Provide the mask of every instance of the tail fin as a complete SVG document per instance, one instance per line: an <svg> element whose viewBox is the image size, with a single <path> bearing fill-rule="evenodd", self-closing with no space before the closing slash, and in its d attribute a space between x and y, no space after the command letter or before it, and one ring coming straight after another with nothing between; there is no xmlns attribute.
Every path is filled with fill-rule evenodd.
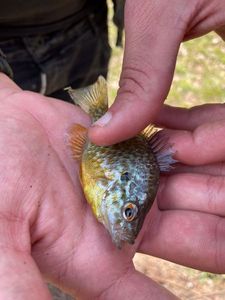
<svg viewBox="0 0 225 300"><path fill-rule="evenodd" d="M101 117L107 110L108 108L107 82L103 76L99 76L97 81L92 85L83 88L77 89L73 89L70 87L66 88L70 96L74 102L74 103L78 105L88 114L92 117L94 121Z"/></svg>

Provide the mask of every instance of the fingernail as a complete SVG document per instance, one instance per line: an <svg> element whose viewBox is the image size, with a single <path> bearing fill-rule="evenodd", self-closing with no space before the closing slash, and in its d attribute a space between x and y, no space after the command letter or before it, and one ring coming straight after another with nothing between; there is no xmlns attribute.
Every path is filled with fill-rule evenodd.
<svg viewBox="0 0 225 300"><path fill-rule="evenodd" d="M109 112L108 112L104 115L94 123L93 122L92 126L98 126L103 127L107 125L111 119L112 118L112 114Z"/></svg>

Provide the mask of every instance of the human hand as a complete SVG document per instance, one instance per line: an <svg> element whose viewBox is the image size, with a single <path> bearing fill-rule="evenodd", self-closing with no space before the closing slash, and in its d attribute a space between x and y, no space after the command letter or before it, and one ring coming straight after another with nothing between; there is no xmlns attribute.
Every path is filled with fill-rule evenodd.
<svg viewBox="0 0 225 300"><path fill-rule="evenodd" d="M224 137L225 127L225 104L213 104L211 105L205 105L189 109L176 108L164 106L157 120L157 123L168 128L164 132L176 152L175 156L182 164L176 169L174 174L162 179L156 202L148 217L149 221L148 229L140 246L139 251L163 258L174 262L205 271L217 273L225 273L225 203L224 199L225 187L225 141Z"/></svg>
<svg viewBox="0 0 225 300"><path fill-rule="evenodd" d="M66 133L72 124L77 123L87 125L89 120L80 109L69 104L42 96L35 93L23 91L4 75L0 73L0 122L1 126L0 141L1 145L0 150L0 198L0 299L8 300L15 299L48 300L50 296L42 278L59 285L64 289L75 295L80 299L149 299L174 299L175 297L148 278L134 269L132 259L141 241L142 234L135 245L119 250L112 244L110 236L101 224L96 221L82 193L78 177L78 165L71 159L69 150L66 144Z"/></svg>
<svg viewBox="0 0 225 300"><path fill-rule="evenodd" d="M123 66L120 81L120 87L115 101L105 119L101 120L98 125L90 128L89 136L93 142L100 145L105 144L111 144L129 138L139 132L150 123L154 122L159 111L168 93L172 79L178 51L181 42L190 39L206 34L210 31L215 30L223 37L225 36L225 2L222 0L159 0L155 1L143 0L137 1L127 0L125 7L125 49ZM104 120L109 122L104 126Z"/></svg>

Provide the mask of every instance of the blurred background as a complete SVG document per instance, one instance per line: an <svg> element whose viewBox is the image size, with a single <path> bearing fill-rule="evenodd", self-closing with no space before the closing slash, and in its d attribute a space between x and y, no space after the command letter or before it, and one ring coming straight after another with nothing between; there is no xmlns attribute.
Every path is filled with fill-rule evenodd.
<svg viewBox="0 0 225 300"><path fill-rule="evenodd" d="M216 34L211 33L203 37L182 44L179 52L178 59L172 86L166 102L171 105L183 107L189 107L206 103L225 102L225 44ZM225 275L217 275L199 271L189 268L181 266L156 258L140 254L136 254L134 261L136 268L172 292L181 299L196 300L225 300ZM123 48L116 46L117 29L112 21L113 15L112 1L108 1L109 11L109 31L110 43L112 50L112 57L110 63L108 78L109 95L110 103L114 100L117 92L120 73L122 64L123 52ZM54 296L54 300L70 300L71 298L50 287Z"/></svg>

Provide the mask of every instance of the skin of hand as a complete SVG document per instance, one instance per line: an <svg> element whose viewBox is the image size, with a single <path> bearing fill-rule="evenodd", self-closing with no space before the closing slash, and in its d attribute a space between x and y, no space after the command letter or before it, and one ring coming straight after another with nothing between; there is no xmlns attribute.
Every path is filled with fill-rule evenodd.
<svg viewBox="0 0 225 300"><path fill-rule="evenodd" d="M225 144L221 145L225 125L224 121L225 109L224 105L205 106L196 108L190 111L164 106L157 123L169 128L165 131L174 147L177 159L191 165L193 158L199 153L193 166L181 166L182 172L163 178L157 198L146 220L143 228L135 245L125 247L121 250L116 249L104 227L96 221L82 194L78 177L78 165L71 159L66 142L68 130L73 123L90 124L87 116L74 106L30 92L23 91L4 75L0 73L0 119L1 125L0 172L0 223L0 298L7 300L16 299L51 299L41 276L82 299L131 299L158 299L174 299L174 296L134 269L132 258L136 251L153 255L202 270L218 273L225 273L225 219L224 191L225 187L224 150ZM211 152L216 150L217 160ZM182 116L182 129L179 121ZM210 140L214 146L208 145Z"/></svg>
<svg viewBox="0 0 225 300"><path fill-rule="evenodd" d="M71 158L71 154L66 142L68 137L67 132L72 124L79 123L85 126L89 125L89 119L80 109L70 104L34 93L22 90L3 74L0 74L0 175L0 279L0 298L6 300L19 299L46 300L51 298L42 277L60 286L80 299L149 299L175 299L176 297L147 277L135 270L132 259L140 244L144 231L134 246L126 246L121 250L117 249L112 243L109 235L100 223L96 221L82 193L79 180L79 168L77 163Z"/></svg>
<svg viewBox="0 0 225 300"><path fill-rule="evenodd" d="M224 0L144 0L137 1L133 0L127 0L125 6L125 47L123 64L118 93L115 101L105 116L100 119L90 128L89 135L90 139L95 143L101 145L106 145L115 143L126 139L135 135L155 120L168 93L173 76L177 55L181 42L201 36L213 30L214 30L224 38L225 34L225 4Z"/></svg>
<svg viewBox="0 0 225 300"><path fill-rule="evenodd" d="M225 204L224 200L225 186L225 142L224 138L225 126L225 104L206 104L208 105L197 106L191 109L187 109L163 106L157 120L157 124L166 127L162 134L168 138L168 142L172 145L175 151L175 158L181 162L172 175L163 177L161 180L160 188L157 195L157 208L153 209L150 215L149 232L145 231L148 237L144 237L139 249L144 252L181 264L198 269L215 273L225 273Z"/></svg>

